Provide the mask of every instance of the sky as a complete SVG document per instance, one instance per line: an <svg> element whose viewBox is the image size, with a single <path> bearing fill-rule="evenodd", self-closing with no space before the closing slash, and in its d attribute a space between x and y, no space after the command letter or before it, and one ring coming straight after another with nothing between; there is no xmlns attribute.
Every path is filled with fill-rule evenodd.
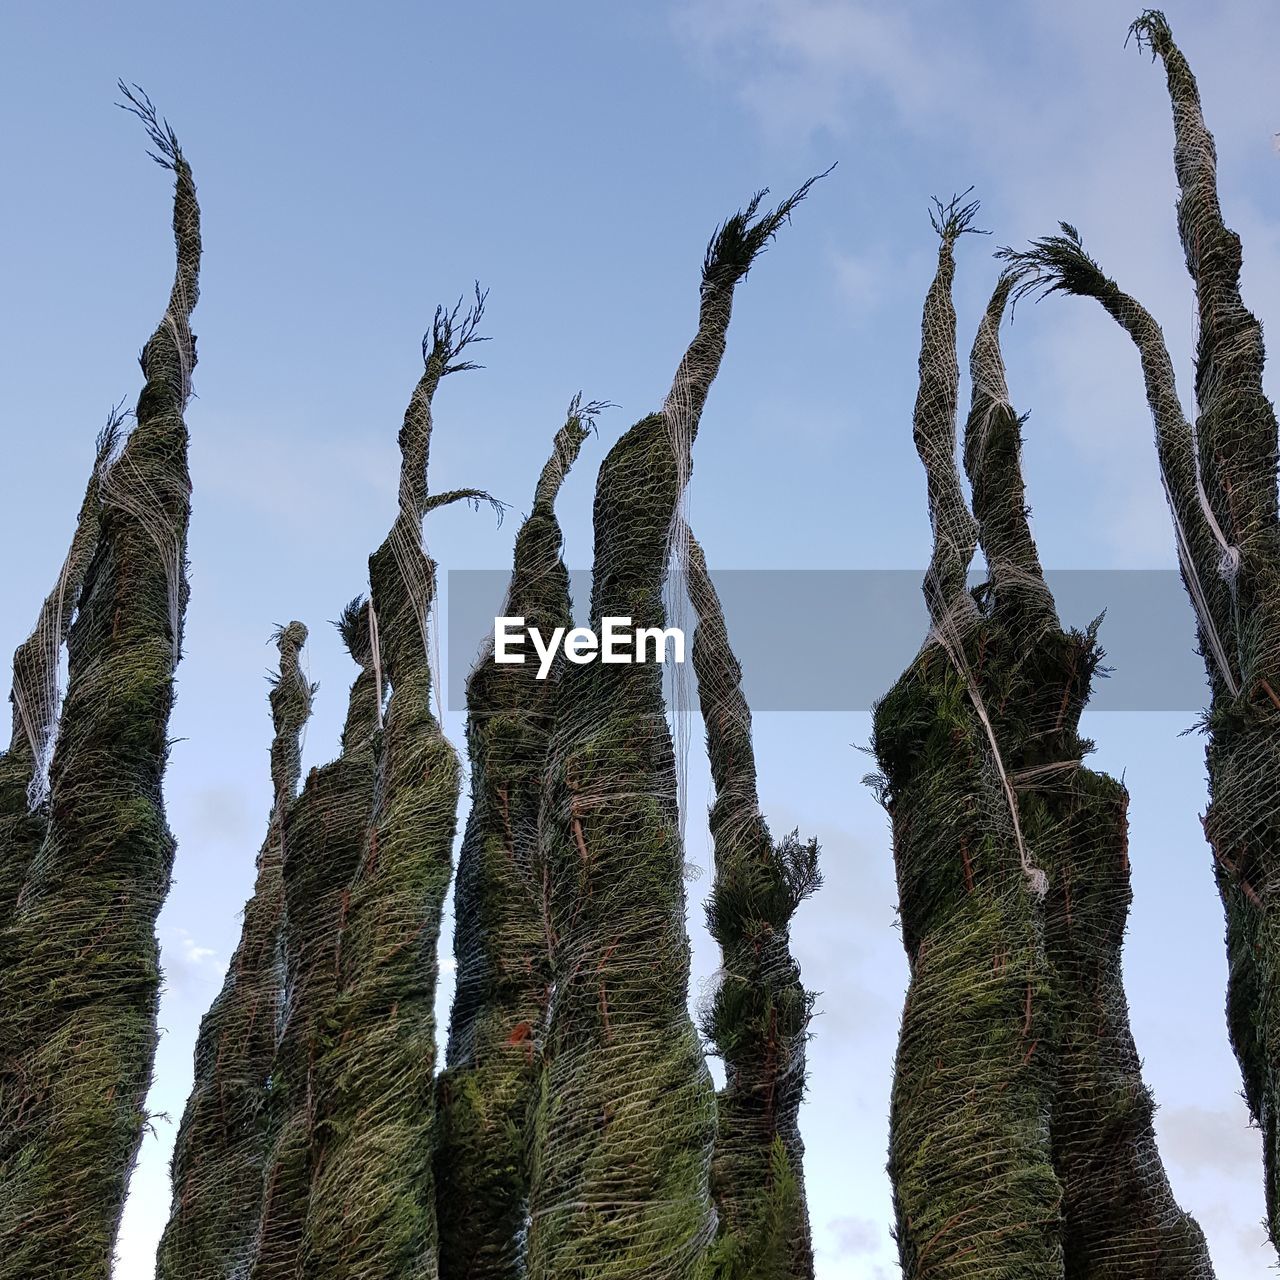
<svg viewBox="0 0 1280 1280"><path fill-rule="evenodd" d="M595 467L619 432L660 403L695 322L700 255L715 225L766 184L780 196L838 160L738 291L727 355L697 441L690 514L713 569L921 569L929 557L923 476L910 441L921 304L936 257L927 201L973 186L989 238L967 237L956 252L960 342L966 350L996 272L989 251L1074 222L1094 255L1162 321L1189 409L1194 304L1176 236L1168 103L1160 70L1124 42L1131 11L1104 0L959 5L923 0L657 0L650 3L451 6L397 2L183 5L13 2L0 12L0 171L0 386L9 423L0 489L0 652L23 639L62 558L106 411L138 390L137 353L161 314L172 270L169 178L147 160L141 129L115 107L117 77L142 84L178 131L199 185L206 234L192 436L191 596L165 796L178 847L173 889L159 922L166 981L148 1132L118 1243L118 1280L147 1277L169 1205L167 1158L190 1084L194 1034L234 948L269 805L267 676L273 626L298 617L312 628L306 662L321 688L305 744L306 768L333 756L351 668L328 621L364 586L365 560L395 515L396 433L435 305L488 285L484 370L448 379L437 396L431 487L481 486L512 504L506 523L457 507L433 514L426 539L442 569L502 569L550 441L574 392L611 402L559 501L570 566L588 566ZM774 830L820 837L826 886L797 916L794 946L819 1001L802 1126L821 1280L896 1276L886 1162L887 1104L906 969L898 932L887 819L865 786L867 713L775 711L755 718L762 801ZM1096 765L1124 777L1130 790L1134 903L1124 962L1134 1030L1160 1108L1156 1124L1175 1194L1200 1221L1223 1280L1261 1279L1276 1261L1264 1239L1260 1158L1224 1029L1223 921L1197 816L1205 802L1203 744L1186 709L1089 715ZM1059 569L1169 568L1175 563L1137 364L1129 342L1093 302L1067 299L1020 307L1004 342L1014 403L1030 414L1024 463L1042 560ZM1279 109L1271 93L1280 11L1260 0L1168 1L1168 18L1198 77L1218 146L1223 208L1243 240L1245 298L1267 324L1280 297ZM696 729L689 761L688 859L708 867L706 768ZM695 1002L717 965L700 913L707 877L689 884ZM1162 643L1192 646L1190 609ZM805 660L800 621L779 661ZM461 744L464 717L450 710L445 730Z"/></svg>

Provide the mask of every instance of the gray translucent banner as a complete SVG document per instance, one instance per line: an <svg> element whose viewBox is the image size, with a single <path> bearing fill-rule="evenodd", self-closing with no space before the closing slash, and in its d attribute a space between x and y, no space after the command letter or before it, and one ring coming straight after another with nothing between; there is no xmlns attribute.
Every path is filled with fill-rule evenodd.
<svg viewBox="0 0 1280 1280"><path fill-rule="evenodd" d="M888 690L917 652L927 632L927 614L921 592L922 570L779 570L721 570L713 575L723 605L730 638L743 669L745 692L753 711L866 711ZM1194 621L1179 575L1173 570L1059 570L1046 573L1064 625L1082 628L1105 610L1100 639L1112 676L1095 681L1091 709L1110 711L1170 711L1194 713L1208 702L1203 664L1195 649ZM509 570L453 570L448 573L444 631L447 647L447 709L465 711L465 680L483 643L492 638L509 580ZM590 573L579 571L569 575L579 623L584 623L590 595ZM691 609L684 620L690 646L695 619Z"/></svg>

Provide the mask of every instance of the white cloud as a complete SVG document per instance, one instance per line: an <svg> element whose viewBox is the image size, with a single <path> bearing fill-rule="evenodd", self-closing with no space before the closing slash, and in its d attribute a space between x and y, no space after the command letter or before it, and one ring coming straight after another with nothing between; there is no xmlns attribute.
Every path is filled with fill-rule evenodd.
<svg viewBox="0 0 1280 1280"><path fill-rule="evenodd" d="M162 933L162 967L167 987L195 1000L209 1000L209 988L220 984L222 976L221 967L217 962L218 952L213 948L202 944L184 927L171 927Z"/></svg>
<svg viewBox="0 0 1280 1280"><path fill-rule="evenodd" d="M187 963L197 966L214 957L217 953L214 949L198 945L190 936L183 939L183 956Z"/></svg>
<svg viewBox="0 0 1280 1280"><path fill-rule="evenodd" d="M1185 406L1191 407L1194 296L1177 237L1169 107L1162 70L1123 45L1130 12L1104 0L1061 6L882 5L875 0L676 0L674 30L686 53L712 83L733 94L764 147L787 155L838 139L844 177L857 168L851 203L827 248L830 280L854 319L896 324L908 310L917 318L928 271L907 266L934 248L921 207L906 202L975 182L993 247L1051 233L1060 218L1075 223L1106 270L1148 307L1165 329ZM1056 299L1020 308L1005 341L1014 403L1033 414L1026 431L1029 492L1047 564L1107 555L1119 566L1171 565L1172 541L1136 355L1127 336L1090 300ZM891 979L905 972L884 918L861 918L868 902L883 912L891 900L883 843L869 856L835 838L823 863L833 874L795 930L807 980L828 992L812 1049L814 1100L805 1115L810 1190L823 1280L891 1274L886 1181L850 1186L882 1147L881 1133L829 1085L836 1072L884 1106L888 1074L874 1054L888 1053L900 999ZM1263 320L1280 290L1280 233L1267 192L1277 172L1273 61L1280 12L1248 0L1227 0L1210 8L1169 0L1170 17L1199 77L1209 122L1217 137L1224 210L1245 244L1244 293ZM1207 1231L1220 1276L1261 1276L1274 1258L1256 1221L1263 1189L1257 1137L1229 1095L1239 1084L1231 1069L1199 1077L1181 1058L1164 1072L1165 1097L1181 1082L1204 1106L1170 1106L1156 1115L1161 1147L1180 1195ZM962 355L995 270L977 243L965 245L956 284ZM1167 981L1140 971L1129 986L1144 1007L1173 1008ZM846 430L857 439L866 433L856 395L847 406ZM885 1196L884 1225L877 1228L875 1196ZM869 1217L839 1215L852 1202Z"/></svg>
<svg viewBox="0 0 1280 1280"><path fill-rule="evenodd" d="M884 1245L887 1238L887 1231L881 1223L865 1218L854 1216L844 1216L830 1220L825 1226L840 1253L846 1257L857 1257L878 1252Z"/></svg>
<svg viewBox="0 0 1280 1280"><path fill-rule="evenodd" d="M1244 1170L1252 1174L1261 1162L1260 1134L1250 1126L1247 1112L1242 1101L1231 1111L1188 1105L1160 1108L1157 1123L1166 1160L1181 1167L1188 1174L1214 1171L1234 1178Z"/></svg>
<svg viewBox="0 0 1280 1280"><path fill-rule="evenodd" d="M676 9L676 31L707 70L734 83L739 98L767 132L775 136L822 130L836 136L848 135L853 125L848 106L869 93L884 92L901 113L918 118L934 104L936 81L910 22L898 8L838 0L688 0Z"/></svg>
<svg viewBox="0 0 1280 1280"><path fill-rule="evenodd" d="M1061 217L1078 224L1092 253L1163 322L1185 402L1190 408L1193 298L1171 214L1174 197L1169 112L1162 74L1123 42L1128 18L1106 0L1087 0L1069 10L1039 5L981 20L964 7L890 7L871 0L681 0L674 10L676 36L707 75L730 86L769 144L790 149L820 133L844 140L875 159L889 149L904 160L945 147L946 174L920 174L923 190L956 172L972 175L997 245L1052 232ZM1028 480L1036 480L1036 454L1046 459L1043 476L1054 481L1064 460L1091 476L1078 498L1080 519L1120 566L1170 564L1172 541L1155 473L1150 427L1134 353L1126 336L1089 301L1065 299L1025 310L1033 378L1011 366L1015 398L1033 413ZM1192 6L1171 10L1171 19L1193 57L1219 147L1227 219L1246 237L1245 298L1263 311L1280 292L1280 230L1241 185L1275 160L1270 147L1278 120L1267 87L1272 81L1257 6L1239 0L1221 5L1212 22ZM898 301L911 247L892 243L873 251L832 248L832 274L841 293L864 315ZM1076 532L1052 521L1036 529L1048 539L1047 560L1074 552ZM959 304L979 277L971 267L957 278ZM1031 484L1031 501L1038 506L1045 487Z"/></svg>

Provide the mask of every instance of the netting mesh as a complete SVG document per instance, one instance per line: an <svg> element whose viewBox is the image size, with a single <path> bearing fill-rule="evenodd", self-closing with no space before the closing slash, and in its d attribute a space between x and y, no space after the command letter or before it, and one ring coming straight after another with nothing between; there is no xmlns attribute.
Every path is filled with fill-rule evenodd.
<svg viewBox="0 0 1280 1280"><path fill-rule="evenodd" d="M436 1034L434 1013L439 926L451 873L460 777L458 757L431 711L432 675L424 618L434 596L436 567L422 545L422 521L428 511L455 501L493 502L484 492L470 489L427 495L432 398L442 376L474 365L457 358L472 340L484 308L481 294L466 315L439 310L424 350L425 368L407 408L401 434L400 511L387 538L370 558L371 608L375 618L382 677L391 689L379 735L373 809L344 906L338 943L338 990L314 1076L313 1176L307 1215L303 1275L357 1280L434 1276L437 1271L437 1236L432 1168Z"/></svg>
<svg viewBox="0 0 1280 1280"><path fill-rule="evenodd" d="M926 469L946 469L928 485L935 530L975 530L987 561L988 581L966 593L963 542L938 537L926 590L933 625L929 640L906 675L875 710L875 746L883 772L875 781L892 816L903 934L912 968L892 1100L891 1159L902 1261L907 1276L1047 1275L1210 1278L1212 1272L1200 1230L1174 1202L1155 1144L1151 1103L1129 1027L1119 961L1130 896L1124 787L1082 766L1089 747L1077 730L1100 657L1095 630L1063 631L1030 534L1020 460L1021 421L1009 402L997 331L1016 277L1002 275L978 330L971 359L972 400L963 449L973 496L973 525L934 504L963 502L954 460L955 320L949 301L953 245L975 210L953 204L943 213L939 272L926 304L916 436Z"/></svg>
<svg viewBox="0 0 1280 1280"><path fill-rule="evenodd" d="M283 1000L280 946L284 896L284 815L297 790L301 766L300 737L311 710L314 688L301 672L300 655L308 634L304 625L294 621L276 634L281 664L270 695L274 734L270 752L273 799L266 837L259 854L253 895L245 906L241 935L221 989L202 1021L196 1045L194 1083L177 1136L172 1163L173 1205L157 1254L157 1280L194 1280L198 1277L225 1278L232 1275L248 1254L262 1197L266 1151L262 1140L267 1094Z"/></svg>
<svg viewBox="0 0 1280 1280"><path fill-rule="evenodd" d="M1060 1186L1051 1162L1050 1127L1054 1057L1051 1037L1048 966L1035 894L1025 875L1002 763L981 718L989 663L978 605L964 587L977 540L977 523L966 507L954 458L959 376L951 295L955 241L967 228L975 208L952 205L937 225L941 234L937 272L925 303L914 435L926 471L934 549L924 588L933 627L928 642L904 676L875 709L873 745L883 774L875 782L892 817L901 924L911 975L901 1029L891 1102L890 1162L900 1255L905 1276L1061 1275Z"/></svg>
<svg viewBox="0 0 1280 1280"><path fill-rule="evenodd" d="M1202 1232L1175 1202L1155 1143L1152 1102L1131 1032L1120 959L1131 896L1127 833L1127 794L1121 784L1082 765L1093 745L1079 736L1079 724L1102 653L1096 642L1097 622L1082 632L1063 630L1030 533L1020 459L1022 423L1009 401L998 333L1014 278L1007 273L999 281L978 332L971 356L972 406L965 432L964 452L989 580L981 599L997 640L987 648L993 657L1006 647L1010 658L996 678L998 730L1021 816L1021 830L1046 880L1041 923L1049 968L1057 1075L1053 1090L1052 1153L1062 1192L1064 1272L1067 1277L1212 1277Z"/></svg>
<svg viewBox="0 0 1280 1280"><path fill-rule="evenodd" d="M371 594L348 604L338 626L361 673L352 687L340 758L312 773L284 820L283 1004L265 1110L267 1165L251 1248L236 1278L435 1276L437 1247L431 1164L434 1122L436 942L449 875L459 787L458 761L431 710L432 661L426 620L435 590L435 567L422 542L422 521L428 510L460 500L494 502L481 490L465 489L430 495L427 489L432 400L442 376L475 366L457 357L476 337L485 297L478 290L471 310L439 308L423 346L424 369L408 405L400 434L401 466L398 514L387 537L370 558Z"/></svg>
<svg viewBox="0 0 1280 1280"><path fill-rule="evenodd" d="M1148 10L1132 27L1139 44L1163 60L1173 112L1175 169L1179 187L1178 228L1197 298L1195 421L1188 423L1177 397L1173 369L1159 329L1150 314L1103 273L1069 224L1023 253L1006 253L1024 274L1023 288L1094 297L1131 336L1140 356L1183 577L1194 609L1211 689L1208 760L1210 802L1202 822L1214 854L1216 877L1226 912L1229 963L1228 1020L1251 1111L1263 1134L1269 1230L1273 1243L1280 1239L1280 922L1273 899L1280 872L1280 815L1273 782L1280 772L1280 519L1277 515L1277 420L1262 385L1265 356L1260 325L1240 295L1241 244L1223 220L1217 192L1215 148L1204 119L1196 81L1162 14Z"/></svg>
<svg viewBox="0 0 1280 1280"><path fill-rule="evenodd" d="M716 1115L712 1084L686 1003L689 963L675 761L662 692L662 666L559 663L557 707L543 796L539 855L547 871L555 980L546 1025L539 1103L535 1115L527 1266L534 1278L683 1277L698 1274L716 1229L708 1178ZM682 360L667 404L680 406L681 425L661 413L642 419L616 443L601 466L595 497L595 546L590 620L597 632L604 616L630 616L637 627L666 626L663 591L674 521L702 408L722 357L735 286L805 192L809 184L775 210L757 218L761 195L718 229L704 261L698 331Z"/></svg>
<svg viewBox="0 0 1280 1280"><path fill-rule="evenodd" d="M48 825L0 942L6 996L0 1008L0 1274L30 1280L107 1274L128 1177L146 1122L144 1103L151 1076L160 975L154 925L169 884L174 845L165 821L161 784L168 751L166 734L187 591L182 571L190 492L184 412L195 355L188 317L196 301L200 250L199 212L191 172L173 134L141 92L122 88L129 107L146 123L159 162L175 174L174 228L178 263L168 309L141 354L145 383L136 408L137 423L110 475L120 466L132 493L146 493L148 520L103 485L100 531L68 638L69 677L49 778ZM161 523L165 541L179 548L175 562L159 553L156 536Z"/></svg>
<svg viewBox="0 0 1280 1280"><path fill-rule="evenodd" d="M725 1065L726 1083L717 1096L717 1127L712 1166L712 1193L719 1220L719 1235L712 1252L713 1274L729 1280L792 1280L814 1276L812 1243L805 1195L799 1113L805 1090L805 1052L814 997L803 985L790 945L790 924L797 906L820 885L817 841L800 842L797 832L775 842L759 809L750 711L741 687L741 669L729 643L723 613L700 546L690 539L688 546L689 592L698 621L691 650L715 791L709 822L714 845L715 877L707 910L709 929L721 948L721 970L702 1017L704 1034Z"/></svg>
<svg viewBox="0 0 1280 1280"><path fill-rule="evenodd" d="M552 981L543 871L538 859L538 812L555 702L555 682L538 680L536 665L495 664L490 640L468 678L467 692L471 806L459 859L455 895L456 983L445 1070L438 1083L440 1128L436 1159L436 1194L442 1280L478 1280L520 1276L529 1180L527 1129L538 1076L538 1046ZM538 483L531 512L516 536L512 575L502 612L550 637L556 627L572 626L568 574L561 558L561 530L553 508L560 486L578 454L597 406L574 401Z"/></svg>
<svg viewBox="0 0 1280 1280"><path fill-rule="evenodd" d="M338 759L310 771L301 792L284 813L282 870L284 906L279 947L283 968L283 992L261 1126L265 1165L260 1206L250 1220L252 1236L245 1260L228 1273L240 1280L294 1280L299 1275L311 1173L311 1144L315 1120L314 1071L330 1039L326 1021L337 993L338 934L373 803L375 764L373 742L379 711L366 599L358 597L347 606L338 623L343 640L361 670L351 686Z"/></svg>
<svg viewBox="0 0 1280 1280"><path fill-rule="evenodd" d="M114 409L98 439L95 462L78 516L74 535L56 582L43 603L32 632L14 652L10 699L13 709L13 726L9 748L0 755L0 930L7 925L30 866L43 838L47 822L48 769L56 735L61 699L59 669L65 636L79 601L84 578L98 543L100 524L100 479L118 444L122 417Z"/></svg>

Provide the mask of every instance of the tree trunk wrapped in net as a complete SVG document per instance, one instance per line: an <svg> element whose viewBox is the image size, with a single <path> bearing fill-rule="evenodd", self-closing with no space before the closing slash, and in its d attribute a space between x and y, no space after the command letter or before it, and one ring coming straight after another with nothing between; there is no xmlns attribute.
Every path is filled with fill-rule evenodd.
<svg viewBox="0 0 1280 1280"><path fill-rule="evenodd" d="M552 980L542 872L537 856L539 804L554 711L555 682L538 679L535 664L496 664L488 646L471 673L467 687L471 806L460 854L455 892L456 986L445 1069L438 1083L439 1131L436 1160L436 1196L442 1280L513 1280L523 1274L521 1254L528 1197L527 1127L539 1073L535 1031L544 1018ZM578 454L597 406L574 401L537 485L532 510L516 537L512 575L502 612L547 636L572 625L568 575L561 558L562 536L554 505L560 486Z"/></svg>
<svg viewBox="0 0 1280 1280"><path fill-rule="evenodd" d="M213 1280L233 1276L248 1254L262 1201L266 1149L263 1140L267 1087L274 1059L282 1004L283 831L286 810L295 797L301 769L300 736L310 713L314 688L302 674L299 657L308 632L301 622L292 622L276 634L281 666L270 695L274 732L270 755L273 799L266 838L259 854L254 892L245 908L241 935L221 990L202 1021L196 1046L194 1083L177 1136L172 1163L173 1205L157 1254L157 1280Z"/></svg>
<svg viewBox="0 0 1280 1280"><path fill-rule="evenodd" d="M728 1280L809 1280L815 1274L804 1182L799 1113L805 1090L805 1051L813 997L804 987L790 945L790 923L797 906L820 885L817 841L801 843L796 832L775 843L759 808L750 711L741 687L741 669L729 643L721 606L698 543L689 541L688 588L697 618L692 654L715 791L709 822L714 845L715 877L707 912L709 927L723 954L720 979L704 1015L704 1033L725 1064L726 1084L717 1096L717 1128L711 1175L712 1194L719 1219L719 1238L713 1247L714 1273Z"/></svg>
<svg viewBox="0 0 1280 1280"><path fill-rule="evenodd" d="M1071 1280L1124 1276L1134 1280L1211 1280L1213 1274L1202 1232L1175 1202L1156 1144L1152 1121L1154 1109L1131 1032L1121 973L1121 953L1130 900L1126 790L1113 779L1083 766L1092 744L1079 737L1079 722L1102 654L1096 643L1097 623L1083 631L1063 631L1030 533L1020 459L1022 422L1010 403L999 341L999 328L1014 279L1003 275L979 327L970 362L973 396L963 447L989 578L978 597L983 616L982 668L974 673L983 685L1003 764L1015 788L1022 837L1047 879L1042 928L1052 987L1052 1019L1057 1076L1052 1099L1052 1155L1062 1190L1064 1275Z"/></svg>
<svg viewBox="0 0 1280 1280"><path fill-rule="evenodd" d="M1021 421L1009 401L998 331L1017 273L1001 276L979 327L970 362L973 397L963 443L974 513L966 510L954 459L954 314L949 303L952 246L977 206L944 210L940 271L926 307L916 439L929 476L936 553L925 585L934 628L916 663L876 711L876 747L884 772L877 781L893 818L904 936L913 964L894 1091L891 1143L900 1243L906 1276L976 1276L999 1270L1090 1280L1119 1275L1154 1280L1212 1280L1202 1232L1174 1201L1154 1140L1152 1100L1142 1081L1121 979L1121 948L1130 899L1125 790L1113 779L1086 769L1079 723L1101 656L1095 630L1064 632L1030 532L1021 467ZM982 543L989 580L971 594L964 587L975 540ZM962 950L969 957L967 974L949 957ZM1012 968L1019 985L1002 987Z"/></svg>
<svg viewBox="0 0 1280 1280"><path fill-rule="evenodd" d="M73 538L54 586L45 599L32 632L14 652L10 701L13 707L13 725L9 749L0 754L0 931L8 924L31 863L40 846L47 824L47 772L55 740L60 703L58 671L64 640L80 598L81 589L100 537L100 481L118 445L122 416L114 409L98 438L95 462L78 517Z"/></svg>
<svg viewBox="0 0 1280 1280"><path fill-rule="evenodd" d="M701 1274L716 1225L708 1187L715 1118L713 1087L687 1006L689 959L674 753L664 707L660 664L604 664L562 665L541 821L541 852L548 878L555 983L543 1042L544 1066L535 1121L527 1266L533 1280L679 1279ZM631 617L634 627L665 627L663 589L670 549L679 549L679 510L701 411L723 355L734 287L807 189L808 184L776 210L756 219L761 196L722 226L709 246L703 271L699 328L681 363L663 411L640 420L614 446L600 468L594 508L595 546L590 619L597 633L604 617Z"/></svg>
<svg viewBox="0 0 1280 1280"><path fill-rule="evenodd" d="M1241 243L1226 226L1217 200L1215 147L1205 122L1195 80L1162 14L1149 10L1132 27L1139 42L1163 60L1173 109L1179 232L1196 292L1198 317L1195 382L1198 413L1193 426L1182 413L1169 357L1157 322L1086 254L1074 226L1007 257L1024 273L1022 289L1094 297L1129 334L1139 352L1184 583L1191 598L1211 689L1208 759L1210 803L1202 822L1215 857L1215 874L1226 911L1229 966L1228 1020L1252 1115L1262 1130L1269 1230L1273 1243L1280 1240L1280 913L1273 888L1280 876L1280 809L1273 782L1280 773L1280 520L1277 516L1277 421L1262 385L1264 354L1261 327L1240 296Z"/></svg>
<svg viewBox="0 0 1280 1280"><path fill-rule="evenodd" d="M1050 1125L1055 1074L1048 966L1040 902L1045 890L1044 872L1032 863L1019 831L1017 806L986 711L985 696L993 691L987 629L965 584L978 528L965 503L954 458L958 379L951 289L954 245L977 209L956 201L934 221L941 237L937 272L925 303L914 436L926 473L935 547L924 585L933 629L915 662L874 710L874 748L883 773L874 780L892 821L902 929L911 975L902 1023L891 1102L890 1163L901 1261L906 1279L1002 1276L1062 1276L1061 1187L1053 1165Z"/></svg>
<svg viewBox="0 0 1280 1280"><path fill-rule="evenodd" d="M440 309L423 348L425 368L408 406L399 438L402 457L398 515L386 539L370 558L370 614L379 679L391 686L376 744L374 803L354 873L344 894L337 948L337 992L314 1071L311 1190L307 1210L302 1273L315 1280L402 1280L437 1274L437 1237L433 1181L435 1030L438 934L450 877L460 783L458 759L431 710L432 673L426 620L434 597L436 567L422 544L422 521L428 511L456 501L493 502L483 491L469 489L427 494L432 397L443 375L476 366L456 358L474 338L484 299L477 290L476 305L463 316Z"/></svg>
<svg viewBox="0 0 1280 1280"><path fill-rule="evenodd" d="M200 246L199 212L191 172L172 132L140 91L124 90L131 110L143 117L160 163L175 174L176 276L164 318L141 352L145 383L136 408L136 425L115 462L100 475L101 527L68 640L69 678L50 775L48 826L0 945L6 992L0 1011L0 1275L32 1280L107 1276L129 1175L146 1124L145 1099L151 1077L160 976L155 920L169 887L174 845L163 814L162 778L168 754L167 730L187 596L184 565L190 494L184 414L196 352L188 320L197 299Z"/></svg>
<svg viewBox="0 0 1280 1280"><path fill-rule="evenodd" d="M311 771L299 796L283 813L283 914L280 949L284 972L283 1005L263 1113L264 1173L248 1258L241 1269L209 1274L257 1280L295 1280L299 1277L311 1171L315 1063L329 1041L327 1019L336 991L339 930L373 802L375 764L373 738L377 728L380 703L368 604L358 596L345 608L337 625L347 649L361 669L350 690L339 758Z"/></svg>

